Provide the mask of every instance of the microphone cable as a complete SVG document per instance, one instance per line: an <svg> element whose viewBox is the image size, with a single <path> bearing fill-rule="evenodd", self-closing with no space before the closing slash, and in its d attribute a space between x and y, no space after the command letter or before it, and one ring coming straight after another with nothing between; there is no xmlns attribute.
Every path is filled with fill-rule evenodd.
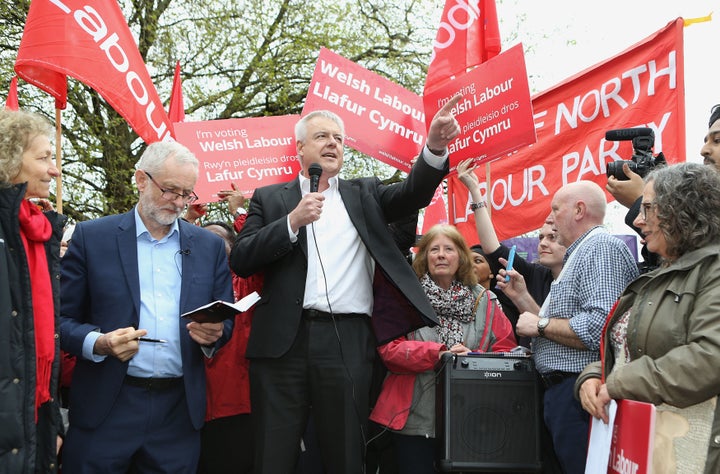
<svg viewBox="0 0 720 474"><path fill-rule="evenodd" d="M177 270L179 275L182 277L183 272L182 271L182 257L191 255L191 251L188 249L180 249L175 252L174 257L173 259ZM180 256L181 260L181 262L179 265L177 257Z"/></svg>
<svg viewBox="0 0 720 474"><path fill-rule="evenodd" d="M432 388L436 388L438 377L447 364L452 360L455 360L457 356L453 356L452 358L448 358L444 361L441 360L442 364L434 369L436 375L419 388L419 393L417 399L414 399L409 407L398 411L394 413L389 422L375 435L367 441L366 448L372 442L390 430L389 425L391 425L395 418L406 412L409 414L413 413L423 396ZM417 377L422 373L416 373Z"/></svg>
<svg viewBox="0 0 720 474"><path fill-rule="evenodd" d="M325 297L331 317L338 345L341 361L351 384L351 391L354 409L359 423L360 432L363 449L362 458L363 460L361 468L363 474L365 474L366 470L365 460L367 453L367 449L368 443L358 405L356 394L356 387L355 382L349 369L346 362L338 326L331 304L329 297L329 292L326 272L321 258L315 230L314 222L311 223L313 237L313 241L315 246L317 257L322 274L325 291Z"/></svg>

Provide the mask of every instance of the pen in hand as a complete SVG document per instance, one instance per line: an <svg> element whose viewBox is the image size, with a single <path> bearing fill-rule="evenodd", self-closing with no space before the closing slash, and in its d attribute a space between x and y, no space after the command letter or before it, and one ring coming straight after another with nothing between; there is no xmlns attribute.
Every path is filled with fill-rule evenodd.
<svg viewBox="0 0 720 474"><path fill-rule="evenodd" d="M166 343L167 341L163 339L158 339L143 337L139 337L141 338L136 339L140 342L160 343Z"/></svg>

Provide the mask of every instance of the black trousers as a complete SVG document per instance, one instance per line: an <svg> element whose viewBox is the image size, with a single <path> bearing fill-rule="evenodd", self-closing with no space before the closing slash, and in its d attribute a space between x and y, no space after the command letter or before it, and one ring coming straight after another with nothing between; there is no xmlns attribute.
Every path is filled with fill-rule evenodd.
<svg viewBox="0 0 720 474"><path fill-rule="evenodd" d="M198 474L251 474L253 462L253 438L251 430L251 414L239 414L207 421L201 431L201 447Z"/></svg>
<svg viewBox="0 0 720 474"><path fill-rule="evenodd" d="M375 340L370 328L369 318L350 318L336 317L334 322L330 318L302 319L295 342L287 353L279 359L251 359L250 364L251 397L256 451L254 467L255 474L293 473L299 451L300 440L305 430L309 412L312 408L321 457L326 470L330 474L363 473L370 387L375 353Z"/></svg>

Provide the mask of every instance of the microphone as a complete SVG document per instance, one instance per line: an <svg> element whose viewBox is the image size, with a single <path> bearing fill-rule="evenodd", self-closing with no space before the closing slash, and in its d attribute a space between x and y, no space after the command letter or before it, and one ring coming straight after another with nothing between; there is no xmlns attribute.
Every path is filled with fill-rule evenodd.
<svg viewBox="0 0 720 474"><path fill-rule="evenodd" d="M179 251L180 254L185 256L189 256L191 254L191 250L189 249L183 249Z"/></svg>
<svg viewBox="0 0 720 474"><path fill-rule="evenodd" d="M654 138L654 133L652 129L643 127L637 127L633 128L610 130L606 132L605 139L608 141L620 141L631 140L638 137L642 137L649 136Z"/></svg>
<svg viewBox="0 0 720 474"><path fill-rule="evenodd" d="M317 192L319 185L319 180L322 173L322 168L320 164L316 163L312 163L308 168L308 172L310 180L310 192Z"/></svg>

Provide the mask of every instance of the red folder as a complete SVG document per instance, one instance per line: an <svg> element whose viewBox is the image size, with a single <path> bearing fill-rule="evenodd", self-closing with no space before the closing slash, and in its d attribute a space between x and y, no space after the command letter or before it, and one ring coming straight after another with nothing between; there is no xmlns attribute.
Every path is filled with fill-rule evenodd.
<svg viewBox="0 0 720 474"><path fill-rule="evenodd" d="M620 474L630 472L637 474L649 474L652 463L652 454L655 426L655 406L649 403L630 400L618 400L618 408L613 429L613 434L608 465L608 474Z"/></svg>

